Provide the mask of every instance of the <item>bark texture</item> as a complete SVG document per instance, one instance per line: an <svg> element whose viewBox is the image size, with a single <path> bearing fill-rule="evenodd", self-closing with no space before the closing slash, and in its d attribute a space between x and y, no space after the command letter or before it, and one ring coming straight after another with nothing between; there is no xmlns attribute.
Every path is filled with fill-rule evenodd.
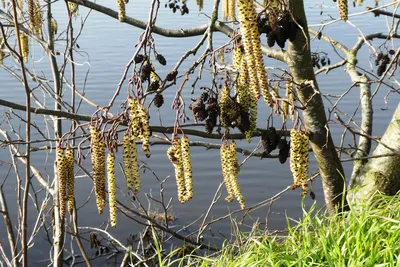
<svg viewBox="0 0 400 267"><path fill-rule="evenodd" d="M311 146L318 163L323 185L325 200L329 214L334 214L337 210L336 208L346 201L342 193L345 191L345 181L343 169L334 146L327 122L324 106L311 62L310 42L309 34L307 28L307 22L305 14L303 0L291 0L291 7L294 17L302 26L302 30L298 31L295 41L289 43L287 54L287 62L294 78L294 81L297 85L297 92L300 99L306 106L303 114L306 130L310 138Z"/></svg>
<svg viewBox="0 0 400 267"><path fill-rule="evenodd" d="M400 189L400 110L400 104L399 104L388 127L378 145L374 151L372 156L382 156L382 157L372 157L362 169L352 184L352 190L349 191L348 196L349 201L355 204L362 202L371 198L378 192L389 195L395 195ZM389 156L384 157L383 155L391 154Z"/></svg>

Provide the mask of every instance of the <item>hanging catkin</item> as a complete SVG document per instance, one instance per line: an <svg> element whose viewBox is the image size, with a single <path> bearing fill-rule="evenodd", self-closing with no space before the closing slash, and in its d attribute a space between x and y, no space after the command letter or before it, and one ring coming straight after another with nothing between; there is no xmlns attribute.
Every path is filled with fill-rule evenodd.
<svg viewBox="0 0 400 267"><path fill-rule="evenodd" d="M28 0L28 7L29 23L30 27L33 31L35 28L35 4L34 0Z"/></svg>
<svg viewBox="0 0 400 267"><path fill-rule="evenodd" d="M131 153L130 155L131 159L131 164L134 187L135 187L134 193L137 194L139 191L141 187L141 182L139 169L138 156L136 144L136 136L131 136L130 139L129 146L130 144L130 149L129 149Z"/></svg>
<svg viewBox="0 0 400 267"><path fill-rule="evenodd" d="M120 22L124 22L125 20L126 15L125 2L124 0L117 0L118 12L118 18Z"/></svg>
<svg viewBox="0 0 400 267"><path fill-rule="evenodd" d="M347 21L348 17L348 1L346 0L338 0L338 7L339 9L340 17L343 21Z"/></svg>
<svg viewBox="0 0 400 267"><path fill-rule="evenodd" d="M229 145L228 151L229 155L229 168L230 182L232 189L234 195L238 201L242 209L245 209L245 201L243 196L241 192L240 186L238 182L238 177L237 177L240 171L236 148L236 144L237 143L233 142Z"/></svg>
<svg viewBox="0 0 400 267"><path fill-rule="evenodd" d="M128 133L125 133L123 137L123 161L124 169L125 173L126 185L128 189L132 189L134 180L133 177L132 164L131 160L132 150L131 152L130 138Z"/></svg>
<svg viewBox="0 0 400 267"><path fill-rule="evenodd" d="M116 213L117 212L116 207L116 191L115 170L115 156L113 153L109 153L107 159L108 184L108 194L109 202L110 222L112 227L116 227L117 222L117 218Z"/></svg>
<svg viewBox="0 0 400 267"><path fill-rule="evenodd" d="M34 28L37 35L41 35L42 33L42 16L40 8L40 4L39 0L35 0L37 1L34 4L34 14L35 12L34 21Z"/></svg>
<svg viewBox="0 0 400 267"><path fill-rule="evenodd" d="M29 47L28 36L26 34L22 33L20 35L20 39L22 55L23 58L26 63L28 62L29 51Z"/></svg>
<svg viewBox="0 0 400 267"><path fill-rule="evenodd" d="M67 161L65 157L64 150L63 148L58 147L56 150L56 160L58 175L58 188L59 198L60 216L62 220L65 218L66 210L66 192L67 172L68 166Z"/></svg>
<svg viewBox="0 0 400 267"><path fill-rule="evenodd" d="M261 44L259 34L257 19L256 20L257 15L253 1L242 0L238 0L238 9L240 26L247 64L250 81L250 86L253 91L254 95L257 99L260 97L260 88L265 101L269 106L273 105L268 89L268 84L263 59L261 52Z"/></svg>
<svg viewBox="0 0 400 267"><path fill-rule="evenodd" d="M169 159L173 165L175 170L175 175L177 187L177 191L178 199L181 203L185 203L187 201L186 194L185 178L184 173L183 163L181 149L181 141L179 137L175 137L173 141L172 146L168 149L167 154Z"/></svg>
<svg viewBox="0 0 400 267"><path fill-rule="evenodd" d="M192 171L192 166L191 162L190 149L189 140L187 136L183 136L181 140L181 148L183 165L185 184L186 193L185 195L186 201L190 200L193 196L193 192Z"/></svg>
<svg viewBox="0 0 400 267"><path fill-rule="evenodd" d="M237 101L241 104L243 111L250 114L249 118L250 124L249 130L246 131L245 134L247 141L250 142L252 135L256 130L257 110L257 100L250 90L247 89L249 88L248 81L248 75L247 64L245 59L241 51L240 47L236 47L234 51L233 62L234 68L238 71L238 75L236 79L236 85Z"/></svg>
<svg viewBox="0 0 400 267"><path fill-rule="evenodd" d="M67 203L69 213L72 214L74 207L74 158L74 154L73 149L69 148L67 149L66 150L66 158L68 169L67 183L68 191Z"/></svg>
<svg viewBox="0 0 400 267"><path fill-rule="evenodd" d="M309 156L309 139L307 135L303 131L299 131L295 129L292 129L290 135L291 140L290 143L290 168L293 175L294 181L294 188L301 187L303 188L302 195L307 194L308 188L308 184L307 180L308 178Z"/></svg>
<svg viewBox="0 0 400 267"><path fill-rule="evenodd" d="M225 142L223 145L222 143L220 150L221 166L223 177L223 178L228 195L225 199L229 202L232 202L234 198L234 194L230 180L229 169L229 147Z"/></svg>
<svg viewBox="0 0 400 267"><path fill-rule="evenodd" d="M91 154L92 160L93 178L95 190L96 202L99 214L101 214L105 205L105 194L106 196L105 187L105 174L106 170L105 157L105 145L104 140L100 137L101 133L99 129L94 126L90 126L91 140Z"/></svg>
<svg viewBox="0 0 400 267"><path fill-rule="evenodd" d="M149 115L144 106L140 104L138 99L128 98L128 104L130 111L130 130L133 136L137 136L142 142L142 149L148 159L151 156L150 147L150 138L151 132L149 124Z"/></svg>

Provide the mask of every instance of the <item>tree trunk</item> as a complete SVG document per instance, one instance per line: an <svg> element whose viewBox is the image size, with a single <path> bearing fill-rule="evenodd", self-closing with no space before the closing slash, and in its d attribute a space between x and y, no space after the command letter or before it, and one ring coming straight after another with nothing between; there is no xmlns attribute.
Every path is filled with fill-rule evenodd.
<svg viewBox="0 0 400 267"><path fill-rule="evenodd" d="M379 192L389 195L395 195L400 189L400 110L400 104L399 104L387 129L373 153L372 157L359 173L358 177L353 181L351 190L348 194L349 201L355 203L355 204L360 203L370 198L375 194ZM379 157L373 157L378 156L386 155L390 154L389 156Z"/></svg>
<svg viewBox="0 0 400 267"><path fill-rule="evenodd" d="M343 169L330 134L327 122L324 106L314 73L311 57L309 35L307 28L307 22L304 9L303 0L291 0L291 8L294 17L298 23L302 25L303 29L298 31L295 41L289 43L286 60L294 78L294 81L297 86L297 93L302 103L307 107L303 112L304 121L306 130L309 135L312 149L317 160L322 181L325 199L328 211L331 215L336 212L336 208L345 202L343 195L345 191L345 181Z"/></svg>

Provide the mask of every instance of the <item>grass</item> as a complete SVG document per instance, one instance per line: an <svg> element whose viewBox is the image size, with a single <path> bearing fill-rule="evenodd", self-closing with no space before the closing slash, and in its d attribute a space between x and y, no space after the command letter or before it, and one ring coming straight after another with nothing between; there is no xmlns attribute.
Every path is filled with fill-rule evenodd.
<svg viewBox="0 0 400 267"><path fill-rule="evenodd" d="M179 266L213 266L217 267L270 266L400 266L400 195L392 197L379 196L372 205L354 208L344 214L328 217L314 206L309 211L305 211L301 223L291 227L288 220L288 235L282 236L266 237L259 233L245 236L246 241L239 246L230 244L225 246L222 251L215 255L202 257L194 256L188 256L180 260ZM239 239L244 240L243 235Z"/></svg>

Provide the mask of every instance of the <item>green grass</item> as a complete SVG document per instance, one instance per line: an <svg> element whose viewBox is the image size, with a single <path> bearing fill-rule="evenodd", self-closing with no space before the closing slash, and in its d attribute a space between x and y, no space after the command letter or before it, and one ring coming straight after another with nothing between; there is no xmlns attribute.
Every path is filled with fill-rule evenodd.
<svg viewBox="0 0 400 267"><path fill-rule="evenodd" d="M253 266L387 266L400 266L400 196L391 197L380 196L370 205L354 209L341 215L328 217L313 206L308 212L304 211L303 217L300 223L294 226L288 225L288 234L284 236L264 237L261 233L248 235L244 238L242 233L240 239L246 241L241 245L228 245L219 253L215 255L202 257L188 256L181 262L180 266L218 266L223 267L230 266L234 267Z"/></svg>

